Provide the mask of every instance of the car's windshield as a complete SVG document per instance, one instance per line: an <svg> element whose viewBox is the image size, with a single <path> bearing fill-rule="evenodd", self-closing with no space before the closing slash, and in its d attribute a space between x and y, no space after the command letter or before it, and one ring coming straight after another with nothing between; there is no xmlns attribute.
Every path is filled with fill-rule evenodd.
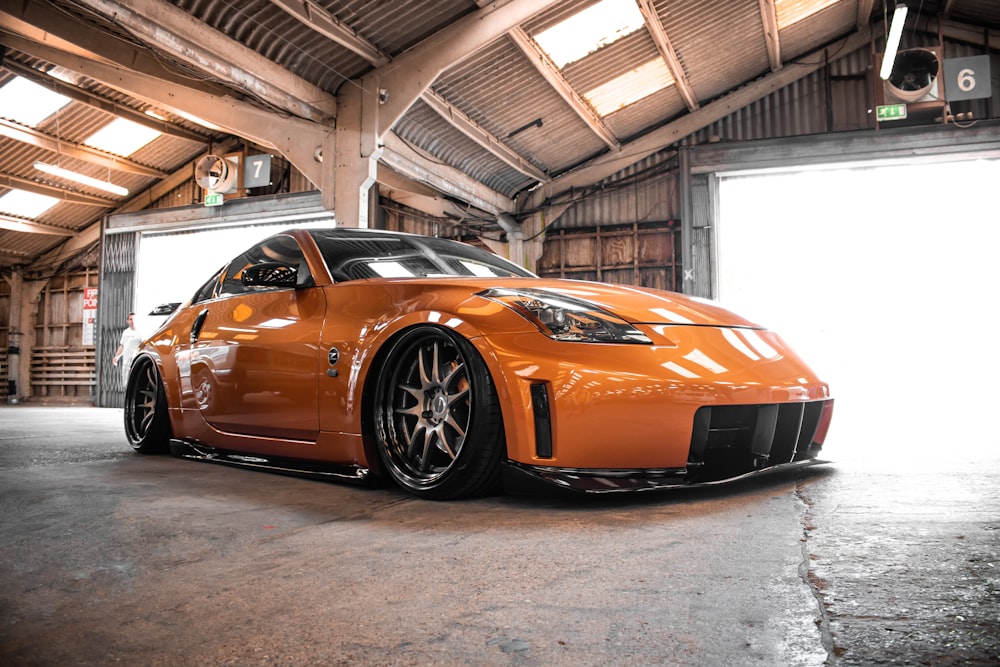
<svg viewBox="0 0 1000 667"><path fill-rule="evenodd" d="M400 278L446 276L489 277L535 277L531 273L493 254L466 244L431 237L383 232L333 229L311 231L334 280L342 281L372 278Z"/></svg>

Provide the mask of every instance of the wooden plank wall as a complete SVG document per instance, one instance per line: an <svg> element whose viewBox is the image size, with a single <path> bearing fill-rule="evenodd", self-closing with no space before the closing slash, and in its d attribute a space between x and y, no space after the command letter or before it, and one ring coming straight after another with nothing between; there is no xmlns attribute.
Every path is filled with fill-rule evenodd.
<svg viewBox="0 0 1000 667"><path fill-rule="evenodd" d="M83 344L83 307L84 287L97 287L98 273L89 269L55 276L40 294L35 325L35 344L31 349L30 382L31 388L30 399L77 403L89 403L93 401L96 376L95 346Z"/></svg>
<svg viewBox="0 0 1000 667"><path fill-rule="evenodd" d="M562 229L546 235L543 255L538 264L538 273L543 277L581 279L678 291L680 287L680 274L679 241L680 225L673 221L666 222L599 226L587 228Z"/></svg>

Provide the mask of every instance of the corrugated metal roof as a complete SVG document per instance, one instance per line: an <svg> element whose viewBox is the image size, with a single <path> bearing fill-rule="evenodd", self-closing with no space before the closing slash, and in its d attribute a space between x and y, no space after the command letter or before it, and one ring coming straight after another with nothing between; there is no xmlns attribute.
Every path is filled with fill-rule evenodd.
<svg viewBox="0 0 1000 667"><path fill-rule="evenodd" d="M218 0L171 0L176 6L324 90L333 93L346 81L358 77L373 68L369 61L308 27L269 0L244 0L237 2ZM345 2L322 2L318 5L388 56L393 57L478 7L470 0L398 0L391 2L372 2L364 0L349 0Z"/></svg>
<svg viewBox="0 0 1000 667"><path fill-rule="evenodd" d="M563 75L574 89L584 93L621 75L648 61L658 58L659 53L647 30L639 30L616 41L573 63L568 64L562 71Z"/></svg>
<svg viewBox="0 0 1000 667"><path fill-rule="evenodd" d="M418 101L397 125L396 132L404 140L447 165L455 167L504 195L512 198L522 189L533 184L533 179L522 174L488 152L477 150L476 143L453 127L426 104Z"/></svg>
<svg viewBox="0 0 1000 667"><path fill-rule="evenodd" d="M951 11L947 18L972 24L1000 28L1000 3L995 0L962 0L952 3Z"/></svg>
<svg viewBox="0 0 1000 667"><path fill-rule="evenodd" d="M660 0L654 4L674 47L685 66L696 97L702 102L708 101L734 88L733 81L748 82L768 71L769 66L758 0L734 0L727 2L703 2L699 0L680 0L667 2Z"/></svg>
<svg viewBox="0 0 1000 667"><path fill-rule="evenodd" d="M782 61L788 62L816 48L850 32L856 23L857 17L857 8L855 3L847 2L837 2L815 14L779 31Z"/></svg>
<svg viewBox="0 0 1000 667"><path fill-rule="evenodd" d="M580 161L581 157L599 154L606 146L567 105L527 60L526 56L507 38L501 38L471 58L446 71L433 86L435 90L492 134L502 140L514 150L548 173L558 174Z"/></svg>
<svg viewBox="0 0 1000 667"><path fill-rule="evenodd" d="M501 36L455 63L432 82L433 91L528 163L555 177L609 152L609 144L547 82L533 63L509 37ZM654 8L698 104L702 105L771 73L759 0L711 3L700 0L653 0ZM167 0L162 9L178 9L211 29L284 68L294 76L332 94L373 68L373 63L291 16L272 0ZM872 86L868 80L868 48L853 54L827 52L831 65L749 105L696 133L690 140L741 140L865 127ZM471 0L300 0L303 4L327 13L392 59L474 12L489 12L507 4ZM399 120L394 131L425 154L510 197L537 184L460 131L420 101ZM193 78L200 88L255 101L242 86L174 59L162 43L146 43L114 22L83 8L88 0L31 0L86 36L83 52L107 44L101 58L114 58L127 45L136 45L141 58L151 54L173 74ZM0 136L0 175L63 187L67 192L108 196L37 172L32 165L40 159L65 165L99 178L109 177L136 193L158 182L157 178L99 165L56 151ZM75 78L75 85L102 103L73 102L38 130L69 144L80 142L124 109L142 114L150 104L115 88L113 80L102 84L84 76ZM640 30L571 64L559 72L578 97L660 55L648 30ZM858 0L843 0L778 32L783 69L805 54L823 58L822 46L857 30ZM191 120L167 115L166 122L184 136L161 136L129 159L165 172L191 172L193 158L226 137ZM607 115L603 120L618 141L625 143L689 113L676 84ZM910 10L927 18L948 10L944 19L970 24L969 41L1000 24L1000 4L993 0L926 0ZM30 260L61 242L60 237L0 230L0 255ZM78 231L100 219L107 209L63 202L38 221ZM529 36L551 27L598 0L561 0L519 24ZM50 62L10 48L3 62L41 72L54 69ZM166 200L149 202L153 207L180 198L186 205L198 191L189 182L173 186ZM1000 107L996 89L993 99L964 103L978 118ZM949 45L947 56L983 53L981 46ZM312 186L298 171L288 176L292 191ZM0 13L16 18L26 3L7 3ZM908 33L906 38L914 43L937 37ZM872 8L873 21L882 21L882 6ZM29 41L42 38L28 31L20 37ZM13 75L0 69L0 83ZM46 45L60 44L48 35ZM0 258L0 268L12 262ZM73 42L73 33L60 37Z"/></svg>
<svg viewBox="0 0 1000 667"><path fill-rule="evenodd" d="M535 35L569 18L575 14L595 4L601 0L566 0L544 10L533 16L522 24L522 28L530 35Z"/></svg>

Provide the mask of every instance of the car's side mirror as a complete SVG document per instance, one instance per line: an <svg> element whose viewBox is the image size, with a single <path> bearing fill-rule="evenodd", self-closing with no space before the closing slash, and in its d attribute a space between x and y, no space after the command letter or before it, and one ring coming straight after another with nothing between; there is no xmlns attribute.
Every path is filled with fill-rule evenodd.
<svg viewBox="0 0 1000 667"><path fill-rule="evenodd" d="M171 302L162 304L153 309L149 314L151 316L164 316L172 314L181 304L178 302Z"/></svg>
<svg viewBox="0 0 1000 667"><path fill-rule="evenodd" d="M285 264L273 262L266 262L250 266L242 270L241 282L245 286L276 287L289 287L293 288L297 286L297 268Z"/></svg>

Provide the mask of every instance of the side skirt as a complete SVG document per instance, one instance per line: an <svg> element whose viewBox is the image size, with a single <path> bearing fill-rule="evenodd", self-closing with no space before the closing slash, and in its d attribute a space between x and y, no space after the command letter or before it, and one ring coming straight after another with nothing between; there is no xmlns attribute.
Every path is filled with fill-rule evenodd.
<svg viewBox="0 0 1000 667"><path fill-rule="evenodd" d="M345 481L365 481L369 476L369 469L364 467L317 463L312 461L284 458L273 458L218 449L171 438L170 445L171 454L181 458L225 464L317 479Z"/></svg>

